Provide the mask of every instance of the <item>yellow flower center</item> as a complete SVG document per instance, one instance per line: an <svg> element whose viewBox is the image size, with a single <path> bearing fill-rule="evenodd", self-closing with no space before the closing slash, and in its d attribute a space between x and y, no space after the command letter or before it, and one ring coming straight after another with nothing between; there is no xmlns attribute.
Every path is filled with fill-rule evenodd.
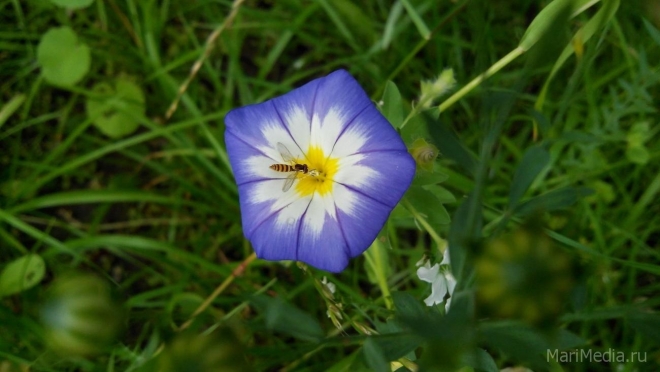
<svg viewBox="0 0 660 372"><path fill-rule="evenodd" d="M297 174L298 180L296 187L296 191L302 196L310 195L317 191L322 197L332 191L333 183L333 178L337 171L338 167L338 159L326 156L320 147L311 146L308 151L305 158L295 160L300 164L307 164L309 171L306 175L301 173Z"/></svg>

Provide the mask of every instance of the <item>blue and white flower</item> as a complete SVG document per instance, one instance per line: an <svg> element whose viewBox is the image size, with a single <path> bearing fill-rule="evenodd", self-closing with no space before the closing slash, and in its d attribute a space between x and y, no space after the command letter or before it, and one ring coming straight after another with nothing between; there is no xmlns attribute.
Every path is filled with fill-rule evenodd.
<svg viewBox="0 0 660 372"><path fill-rule="evenodd" d="M415 170L415 164L399 135L379 112L355 79L344 70L338 70L325 77L317 79L284 95L262 103L239 108L227 113L225 138L227 150L238 187L244 234L251 242L259 258L270 260L297 260L331 272L339 272L347 266L350 258L358 256L370 246L395 206L411 183ZM307 165L307 174L300 167L290 188L284 187L288 174L272 169L272 164ZM282 147L290 152L292 160L281 152Z"/></svg>

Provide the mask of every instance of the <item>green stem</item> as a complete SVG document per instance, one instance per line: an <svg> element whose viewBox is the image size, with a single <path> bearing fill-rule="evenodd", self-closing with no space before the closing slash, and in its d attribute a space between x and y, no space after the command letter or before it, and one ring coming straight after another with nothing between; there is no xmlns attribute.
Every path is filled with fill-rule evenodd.
<svg viewBox="0 0 660 372"><path fill-rule="evenodd" d="M490 67L490 68L467 84L461 89L439 105L438 109L440 113L442 113L481 83L496 73L526 51L522 47L517 47Z"/></svg>
<svg viewBox="0 0 660 372"><path fill-rule="evenodd" d="M428 232L431 237L436 243L441 250L446 244L446 240L440 237L435 230L421 214L419 214L411 203L405 199L403 199L403 203L404 207L410 211L413 216L422 226Z"/></svg>
<svg viewBox="0 0 660 372"><path fill-rule="evenodd" d="M377 238L372 244L372 245L365 255L368 263L372 268L376 276L377 283L381 291L387 309L392 310L394 306L390 291L387 282L384 265L387 258L382 256L384 248Z"/></svg>

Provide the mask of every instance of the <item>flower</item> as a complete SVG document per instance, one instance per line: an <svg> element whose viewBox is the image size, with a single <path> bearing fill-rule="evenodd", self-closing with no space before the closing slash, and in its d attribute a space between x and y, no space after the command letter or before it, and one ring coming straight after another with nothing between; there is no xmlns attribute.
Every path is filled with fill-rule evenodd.
<svg viewBox="0 0 660 372"><path fill-rule="evenodd" d="M430 264L427 260L422 266L421 262L418 262L418 267L417 274L420 280L431 283L432 291L431 295L424 300L424 301L427 306L431 306L442 303L446 294L452 295L456 284L456 280L453 276L450 270L449 249L446 247L441 263L430 266ZM445 304L445 311L448 311L451 301L450 297ZM440 272L441 266L443 266L442 272Z"/></svg>
<svg viewBox="0 0 660 372"><path fill-rule="evenodd" d="M336 285L333 283L328 281L327 279L328 278L324 276L321 282L322 286L327 289L331 295L335 293L336 289Z"/></svg>
<svg viewBox="0 0 660 372"><path fill-rule="evenodd" d="M225 138L228 155L238 187L244 234L251 242L258 257L267 260L297 260L330 272L341 272L348 264L348 260L363 253L374 240L391 212L411 183L415 170L415 164L399 135L381 114L352 76L344 70L338 70L281 96L262 103L238 108L227 113ZM293 182L286 180L293 173Z"/></svg>

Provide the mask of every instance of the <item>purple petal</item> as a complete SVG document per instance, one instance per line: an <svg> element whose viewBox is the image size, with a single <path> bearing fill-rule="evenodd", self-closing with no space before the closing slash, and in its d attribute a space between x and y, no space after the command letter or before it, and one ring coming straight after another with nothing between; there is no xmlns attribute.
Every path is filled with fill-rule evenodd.
<svg viewBox="0 0 660 372"><path fill-rule="evenodd" d="M320 196L315 196L309 206L304 216L300 231L300 237L298 243L298 252L297 259L317 268L332 272L340 272L348 265L349 251L338 221L327 214ZM318 225L322 226L321 231L315 231Z"/></svg>
<svg viewBox="0 0 660 372"><path fill-rule="evenodd" d="M337 205L336 212L338 221L349 248L350 257L355 257L363 253L372 243L384 225L392 209L381 202L364 195L356 194L356 202L352 203L352 209L342 208L341 202L337 200ZM341 193L350 192L354 192L338 184L334 187L346 189Z"/></svg>
<svg viewBox="0 0 660 372"><path fill-rule="evenodd" d="M337 140L333 150L332 156L338 157L342 157L358 153L366 153L380 151L407 151L406 147L400 136L383 115L377 109L371 102L370 105L360 112L350 124L344 128Z"/></svg>
<svg viewBox="0 0 660 372"><path fill-rule="evenodd" d="M338 70L319 80L320 82L314 106L314 113L322 118L326 116L331 109L337 109L342 112L345 122L341 123L343 127L351 123L366 107L370 106L375 107L370 99L356 80L345 70Z"/></svg>
<svg viewBox="0 0 660 372"><path fill-rule="evenodd" d="M380 151L355 155L360 160L342 170L336 175L335 180L355 192L378 201L392 208L397 204L411 183L415 172L415 162L407 151ZM362 179L366 176L365 168L377 174L370 179L366 180Z"/></svg>
<svg viewBox="0 0 660 372"><path fill-rule="evenodd" d="M281 122L278 118L277 113L271 104L262 103L258 104L250 105L235 109L228 112L225 118L226 134L233 134L234 138L238 138L256 148L269 145L271 139L264 137L264 128L270 126L282 126ZM234 154L228 150L230 161Z"/></svg>

